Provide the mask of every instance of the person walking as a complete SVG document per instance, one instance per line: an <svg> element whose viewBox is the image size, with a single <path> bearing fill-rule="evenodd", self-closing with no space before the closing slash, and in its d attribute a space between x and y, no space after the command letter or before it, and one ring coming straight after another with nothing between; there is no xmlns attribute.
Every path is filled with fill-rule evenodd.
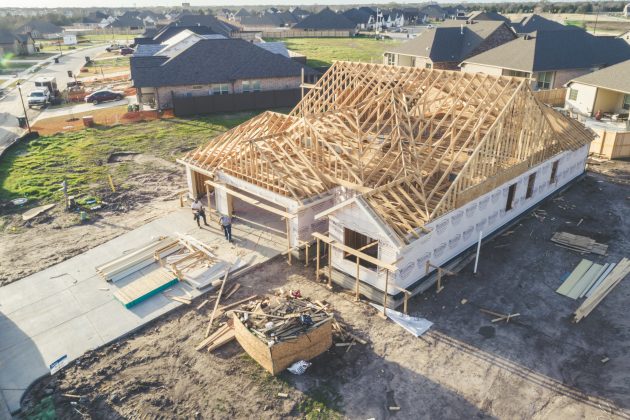
<svg viewBox="0 0 630 420"><path fill-rule="evenodd" d="M208 226L205 213L202 202L197 198L196 198L191 206L194 217L194 219L197 223L198 227L201 228L200 219L203 219L204 223L204 225Z"/></svg>
<svg viewBox="0 0 630 420"><path fill-rule="evenodd" d="M221 225L223 229L225 237L229 242L233 242L232 239L231 228L232 222L232 218L229 216L224 214L220 216L219 222Z"/></svg>

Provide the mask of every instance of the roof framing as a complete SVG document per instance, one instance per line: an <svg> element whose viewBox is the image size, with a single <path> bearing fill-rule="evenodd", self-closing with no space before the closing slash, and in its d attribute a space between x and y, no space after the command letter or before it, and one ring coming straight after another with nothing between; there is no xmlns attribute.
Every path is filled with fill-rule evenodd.
<svg viewBox="0 0 630 420"><path fill-rule="evenodd" d="M301 202L338 186L354 189L403 242L410 242L421 235L427 222L486 192L489 180L509 168L521 165L524 170L564 150L575 149L591 141L593 136L576 122L547 107L535 99L525 79L469 73L362 63L336 62L307 94L289 115L266 112L217 137L206 146L189 153L184 159L185 163L212 173L221 171Z"/></svg>

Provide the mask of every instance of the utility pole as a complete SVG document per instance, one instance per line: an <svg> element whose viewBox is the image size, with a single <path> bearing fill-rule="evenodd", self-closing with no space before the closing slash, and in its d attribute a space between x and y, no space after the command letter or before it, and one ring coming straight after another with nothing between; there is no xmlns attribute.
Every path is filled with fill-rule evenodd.
<svg viewBox="0 0 630 420"><path fill-rule="evenodd" d="M24 115L26 122L29 134L31 133L31 128L28 117L26 108L24 102L21 89L21 84L18 80L17 85L24 113Z"/></svg>

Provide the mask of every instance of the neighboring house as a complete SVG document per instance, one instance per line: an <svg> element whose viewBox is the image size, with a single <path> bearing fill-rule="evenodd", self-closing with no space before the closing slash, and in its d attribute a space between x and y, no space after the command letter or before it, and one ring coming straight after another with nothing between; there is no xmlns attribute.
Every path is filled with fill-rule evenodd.
<svg viewBox="0 0 630 420"><path fill-rule="evenodd" d="M520 35L529 34L539 31L562 30L581 30L580 28L570 25L564 25L558 22L547 19L537 14L533 14L522 18L518 23L512 23L511 25L515 32Z"/></svg>
<svg viewBox="0 0 630 420"><path fill-rule="evenodd" d="M233 15L233 19L237 21L241 21L239 20L244 17L248 17L252 16L246 9L242 8L238 11L238 12Z"/></svg>
<svg viewBox="0 0 630 420"><path fill-rule="evenodd" d="M310 15L292 27L293 30L312 31L329 31L333 30L340 31L348 31L354 33L356 28L356 24L345 16L334 12L330 8L326 7L318 13Z"/></svg>
<svg viewBox="0 0 630 420"><path fill-rule="evenodd" d="M468 20L485 21L501 21L505 22L509 24L511 23L510 19L500 14L495 12L481 11L472 11L468 16Z"/></svg>
<svg viewBox="0 0 630 420"><path fill-rule="evenodd" d="M609 37L598 37L581 30L560 30L558 31L542 31L523 36L485 52L464 60L461 65L462 71L476 73L524 77L532 79L532 88L544 90L563 87L567 82L586 73L630 59L630 46L621 39Z"/></svg>
<svg viewBox="0 0 630 420"><path fill-rule="evenodd" d="M145 23L138 17L134 13L130 12L126 12L126 13L122 15L117 17L106 26L106 28L118 30L123 31L137 31L141 30L145 27Z"/></svg>
<svg viewBox="0 0 630 420"><path fill-rule="evenodd" d="M237 27L224 21L222 21L211 15L197 15L184 13L174 21L174 24L180 26L205 26L211 29L215 33L223 35L228 38L232 37L241 30Z"/></svg>
<svg viewBox="0 0 630 420"><path fill-rule="evenodd" d="M16 34L7 30L0 29L0 56L9 53L17 55L28 55L36 53L34 42L31 36L27 34Z"/></svg>
<svg viewBox="0 0 630 420"><path fill-rule="evenodd" d="M98 27L101 20L94 19L94 18L88 15L89 16L84 16L74 23L73 22L73 26L80 28L96 28Z"/></svg>
<svg viewBox="0 0 630 420"><path fill-rule="evenodd" d="M406 42L399 46L388 50L384 54L384 64L429 68L457 70L460 63L467 58L514 40L516 36L506 23L499 21L468 22L451 20L435 28L425 30L414 39Z"/></svg>
<svg viewBox="0 0 630 420"><path fill-rule="evenodd" d="M224 35L218 34L206 26L178 26L174 24L169 25L164 27L152 35L151 36L152 30L147 35L147 31L142 37L136 37L133 42L137 45L144 45L148 44L155 45L159 45L167 42L183 32L189 32L204 36L211 35L218 35L225 37Z"/></svg>
<svg viewBox="0 0 630 420"><path fill-rule="evenodd" d="M627 117L630 110L630 59L611 66L573 79L566 84L568 88L565 105L566 108L584 115L593 116L599 111L603 113L621 115Z"/></svg>
<svg viewBox="0 0 630 420"><path fill-rule="evenodd" d="M33 20L18 28L16 31L18 33L24 34L28 33L34 39L55 39L61 36L64 32L63 28L46 21L37 20Z"/></svg>
<svg viewBox="0 0 630 420"><path fill-rule="evenodd" d="M302 70L310 81L315 77L316 72L291 60L281 54L271 52L252 43L238 39L202 39L181 48L172 43L148 56L134 55L131 59L131 76L140 103L154 103L159 109L172 108L174 96L200 96L237 94L246 92L297 89L301 83ZM157 46L144 46L148 48Z"/></svg>
<svg viewBox="0 0 630 420"><path fill-rule="evenodd" d="M274 13L264 12L259 15L244 16L240 18L240 23L244 30L249 30L269 28L289 27L297 23L298 19L289 12L280 12Z"/></svg>
<svg viewBox="0 0 630 420"><path fill-rule="evenodd" d="M426 15L427 20L436 21L442 21L446 19L447 14L443 8L436 4L432 4L420 8L420 12Z"/></svg>
<svg viewBox="0 0 630 420"><path fill-rule="evenodd" d="M311 12L305 10L298 7L294 8L290 8L290 12L300 21L307 17L307 16L311 15Z"/></svg>
<svg viewBox="0 0 630 420"><path fill-rule="evenodd" d="M355 23L356 27L360 29L366 29L368 26L373 15L362 9L353 8L347 10L343 12L343 16L344 16L350 20Z"/></svg>

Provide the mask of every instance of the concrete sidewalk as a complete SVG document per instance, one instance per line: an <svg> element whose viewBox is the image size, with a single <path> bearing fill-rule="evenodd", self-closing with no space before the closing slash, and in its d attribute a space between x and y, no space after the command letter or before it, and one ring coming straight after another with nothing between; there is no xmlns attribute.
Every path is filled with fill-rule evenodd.
<svg viewBox="0 0 630 420"><path fill-rule="evenodd" d="M21 397L29 385L38 378L49 373L49 365L66 354L69 362L85 352L114 340L181 305L160 293L128 310L113 297L115 286L105 282L96 274L95 267L143 245L159 236L168 235L175 236L176 232L189 234L209 245L221 259L233 262L240 258L252 267L286 250L286 239L281 235L244 221L233 226L235 245L227 243L214 220L210 222L211 226L200 229L194 224L190 208L178 209L172 213L77 256L0 289L0 419L3 398L12 412L19 410ZM259 220L264 226L274 226L274 220ZM172 294L177 295L182 286L175 286ZM200 293L195 290L192 295L196 296Z"/></svg>

